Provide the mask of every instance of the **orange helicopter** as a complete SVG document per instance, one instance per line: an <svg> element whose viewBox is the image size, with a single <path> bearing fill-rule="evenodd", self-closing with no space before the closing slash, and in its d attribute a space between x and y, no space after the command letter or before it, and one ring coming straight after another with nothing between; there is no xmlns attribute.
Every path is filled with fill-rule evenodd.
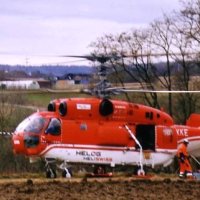
<svg viewBox="0 0 200 200"><path fill-rule="evenodd" d="M109 83L106 78L106 67L102 64L99 72L101 80L100 83L90 92L98 97L88 98L77 98L57 99L53 100L49 103L47 111L39 112L34 113L19 124L12 137L13 149L16 154L22 154L30 157L32 161L42 158L46 160L46 176L50 178L56 177L56 171L51 167L51 163L57 161L62 161L61 167L63 170L63 177L71 176L71 172L68 167L70 163L89 164L97 166L94 170L94 175L110 175L105 173L105 166L109 166L114 167L120 165L127 165L138 166L138 175L145 175L144 167L145 165L153 167L157 165L167 166L172 162L177 150L178 145L186 138L189 140L188 152L194 156L200 156L200 114L192 114L187 121L186 125L175 125L171 116L164 111L143 105L128 102L119 100L113 100L109 98L110 95L122 92L131 91L121 88L111 88ZM93 57L90 58L95 59L103 63L107 61L107 57ZM144 91L147 92L156 92L154 91ZM88 56L85 58L90 59Z"/></svg>

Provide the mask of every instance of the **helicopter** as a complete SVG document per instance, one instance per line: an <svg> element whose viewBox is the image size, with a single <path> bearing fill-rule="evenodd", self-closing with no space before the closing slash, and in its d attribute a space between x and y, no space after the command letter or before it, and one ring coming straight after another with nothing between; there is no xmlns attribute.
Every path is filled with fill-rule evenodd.
<svg viewBox="0 0 200 200"><path fill-rule="evenodd" d="M160 165L165 167L171 164L177 151L178 146L186 137L189 141L188 152L196 157L200 156L200 114L193 113L188 119L186 125L176 125L172 117L162 110L143 105L120 100L110 99L110 95L134 91L123 88L112 87L107 78L107 67L104 65L110 57L103 56L71 56L74 57L85 58L93 61L97 61L101 63L99 70L100 81L95 88L85 91L91 93L94 97L86 98L65 98L52 100L48 106L47 111L36 112L22 121L17 127L12 137L13 149L16 154L22 154L29 157L31 161L35 161L41 158L45 160L46 164L46 178L55 178L57 175L50 163L61 162L60 167L63 171L62 173L63 177L72 176L69 164L81 164L94 165L94 175L101 176L109 176L112 174L106 172L105 167L126 166L137 166L138 170L137 175L145 175L144 165L154 167ZM155 91L142 91L145 92L157 92Z"/></svg>

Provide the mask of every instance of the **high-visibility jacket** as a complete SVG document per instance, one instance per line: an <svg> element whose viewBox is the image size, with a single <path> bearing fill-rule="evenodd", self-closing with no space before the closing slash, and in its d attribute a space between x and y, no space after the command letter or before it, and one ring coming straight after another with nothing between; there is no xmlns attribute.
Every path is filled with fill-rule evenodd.
<svg viewBox="0 0 200 200"><path fill-rule="evenodd" d="M187 149L187 145L183 143L181 144L180 145L178 149L177 154L177 155L179 159L180 173L179 175L181 176L185 174L186 172L186 176L191 176L192 174L192 169L188 159L189 154L188 153Z"/></svg>
<svg viewBox="0 0 200 200"><path fill-rule="evenodd" d="M180 158L181 160L182 156L185 158L189 157L188 156L188 153L186 144L182 143L181 143L178 149L177 154L178 158Z"/></svg>

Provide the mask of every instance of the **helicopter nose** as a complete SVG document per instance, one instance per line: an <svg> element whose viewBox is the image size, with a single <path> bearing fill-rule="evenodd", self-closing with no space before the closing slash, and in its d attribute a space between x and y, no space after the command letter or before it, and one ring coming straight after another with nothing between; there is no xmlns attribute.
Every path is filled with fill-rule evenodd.
<svg viewBox="0 0 200 200"><path fill-rule="evenodd" d="M22 154L25 153L25 149L23 136L19 134L14 134L12 137L12 141L13 149L14 153L18 154Z"/></svg>

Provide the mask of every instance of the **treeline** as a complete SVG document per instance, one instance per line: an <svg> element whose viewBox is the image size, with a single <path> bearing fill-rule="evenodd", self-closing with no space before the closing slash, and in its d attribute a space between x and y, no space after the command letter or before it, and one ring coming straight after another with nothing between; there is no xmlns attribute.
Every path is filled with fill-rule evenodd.
<svg viewBox="0 0 200 200"><path fill-rule="evenodd" d="M35 75L36 76L42 76L47 78L50 77L62 76L65 74L71 74L69 73L76 74L84 74L91 75L89 74L93 73L93 69L91 67L82 65L83 66L77 65L42 65L38 66L34 65L29 66L15 65L14 66L8 65L4 65L0 64L0 80L3 80L4 77L9 75L9 72L11 75L15 73L16 75L17 76L19 72L23 72L24 73L28 76L29 75L30 77Z"/></svg>
<svg viewBox="0 0 200 200"><path fill-rule="evenodd" d="M154 21L145 28L138 29L134 28L128 32L124 32L116 35L111 34L105 35L99 38L90 45L92 46L94 55L101 55L110 56L110 60L106 63L113 68L115 74L113 77L123 85L124 82L123 77L125 77L140 84L140 88L154 90L160 89L167 90L199 90L199 80L193 76L200 73L199 72L200 32L200 0L185 0L181 2L181 9L168 15L164 14L162 18ZM180 94L175 96L169 93L168 95L165 95L166 109L177 121L177 122L184 123L190 114L190 113L198 111L198 95L191 94ZM162 102L163 98L159 98L159 95L155 93L144 94L144 98L148 105L159 108L163 107ZM162 67L156 63L162 62Z"/></svg>

